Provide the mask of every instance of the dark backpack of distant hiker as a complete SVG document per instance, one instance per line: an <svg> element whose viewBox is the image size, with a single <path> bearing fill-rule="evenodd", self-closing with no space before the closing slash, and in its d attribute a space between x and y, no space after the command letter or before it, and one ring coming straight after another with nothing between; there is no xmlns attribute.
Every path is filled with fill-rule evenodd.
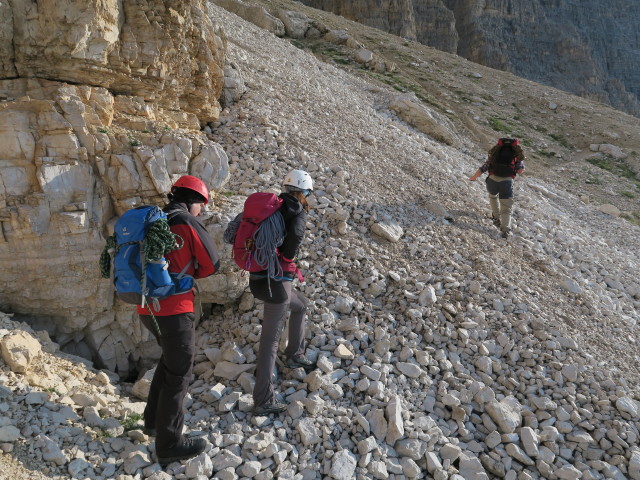
<svg viewBox="0 0 640 480"><path fill-rule="evenodd" d="M502 177L511 177L516 175L515 165L518 160L517 157L517 153L515 148L518 144L518 139L502 138L497 141L500 148L496 150L491 161L491 171L494 175Z"/></svg>
<svg viewBox="0 0 640 480"><path fill-rule="evenodd" d="M182 238L170 231L165 212L156 206L141 206L127 211L117 221L114 228L114 235L108 238L100 259L101 273L104 278L113 278L117 297L127 303L148 306L153 303L155 311L159 310L158 300L191 290L194 285L194 278L185 273L191 263L190 261L179 274L168 272L169 263L164 256L171 251L181 248L183 243ZM179 212L171 212L170 219Z"/></svg>
<svg viewBox="0 0 640 480"><path fill-rule="evenodd" d="M282 276L282 268L279 261L277 248L283 243L285 234L285 225L280 209L284 201L273 193L258 192L251 195L245 200L243 213L230 222L224 234L224 242L233 245L233 257L236 264L243 270L253 273L266 270L268 278L276 278Z"/></svg>

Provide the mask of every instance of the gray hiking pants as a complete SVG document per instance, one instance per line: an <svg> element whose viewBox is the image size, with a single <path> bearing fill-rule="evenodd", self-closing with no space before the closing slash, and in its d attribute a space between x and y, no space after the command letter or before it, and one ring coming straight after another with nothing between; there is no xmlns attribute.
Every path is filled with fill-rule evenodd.
<svg viewBox="0 0 640 480"><path fill-rule="evenodd" d="M259 348L256 365L256 381L253 393L254 407L260 406L271 403L274 399L274 388L272 382L272 373L274 368L278 348L279 338L284 327L286 314L290 309L291 313L289 321L288 343L284 353L289 357L304 354L305 350L305 316L307 308L307 300L302 293L293 288L291 281L283 281L282 284L286 291L288 299L282 304L264 303L264 311Z"/></svg>
<svg viewBox="0 0 640 480"><path fill-rule="evenodd" d="M501 177L490 175L486 181L486 186L489 196L489 200L492 212L494 218L500 219L500 230L505 231L510 230L512 213L514 200L513 199L513 179L510 177Z"/></svg>

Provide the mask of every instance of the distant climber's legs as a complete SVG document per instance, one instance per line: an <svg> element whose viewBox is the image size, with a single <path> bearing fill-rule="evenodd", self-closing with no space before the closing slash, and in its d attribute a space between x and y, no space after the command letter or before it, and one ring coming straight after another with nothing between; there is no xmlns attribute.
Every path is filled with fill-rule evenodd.
<svg viewBox="0 0 640 480"><path fill-rule="evenodd" d="M490 203L492 211L492 216L495 222L498 218L500 230L504 233L510 231L511 225L511 217L514 203L513 196L513 180L509 177L499 177L491 175L486 180L487 190L489 194Z"/></svg>
<svg viewBox="0 0 640 480"><path fill-rule="evenodd" d="M499 194L499 183L494 180L489 176L486 181L486 186L489 196L489 201L491 209L493 222L498 228L500 225L500 217Z"/></svg>
<svg viewBox="0 0 640 480"><path fill-rule="evenodd" d="M489 199L492 215L493 220L494 218L494 223L496 222L495 221L500 219L500 212L499 195L497 194L493 195L489 194Z"/></svg>
<svg viewBox="0 0 640 480"><path fill-rule="evenodd" d="M501 230L504 232L510 230L511 224L511 218L513 206L514 201L513 198L509 198L505 199L499 199L500 207L500 212Z"/></svg>

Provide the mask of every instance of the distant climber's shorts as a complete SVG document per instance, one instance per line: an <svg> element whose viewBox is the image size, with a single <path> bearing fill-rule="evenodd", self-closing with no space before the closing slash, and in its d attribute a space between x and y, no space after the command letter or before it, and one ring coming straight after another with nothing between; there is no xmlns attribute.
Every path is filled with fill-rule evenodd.
<svg viewBox="0 0 640 480"><path fill-rule="evenodd" d="M486 180L486 187L489 194L494 196L498 194L500 199L506 199L513 198L513 179L508 177L497 177L489 176Z"/></svg>

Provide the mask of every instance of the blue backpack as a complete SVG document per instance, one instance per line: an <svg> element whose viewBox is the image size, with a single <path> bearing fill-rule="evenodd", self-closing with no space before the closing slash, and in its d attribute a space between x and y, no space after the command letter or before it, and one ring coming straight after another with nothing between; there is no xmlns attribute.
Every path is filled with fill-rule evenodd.
<svg viewBox="0 0 640 480"><path fill-rule="evenodd" d="M159 307L157 300L189 291L194 285L194 278L184 274L191 263L190 261L179 274L168 272L169 263L164 256L168 252L182 247L177 241L182 239L170 231L167 221L167 215L157 206L141 206L125 212L116 222L113 237L108 238L105 250L113 260L113 268L109 265L105 268L104 251L101 259L102 277L112 275L117 296L124 302L144 306L152 302L157 312Z"/></svg>

